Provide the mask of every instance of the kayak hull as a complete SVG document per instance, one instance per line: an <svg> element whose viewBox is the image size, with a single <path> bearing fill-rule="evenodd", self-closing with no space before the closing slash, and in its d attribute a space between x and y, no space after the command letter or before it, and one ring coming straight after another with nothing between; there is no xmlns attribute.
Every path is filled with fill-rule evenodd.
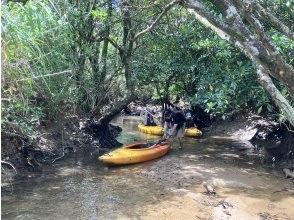
<svg viewBox="0 0 294 220"><path fill-rule="evenodd" d="M199 129L195 128L189 128L185 129L185 134L183 134L187 137L199 137L203 134L202 133Z"/></svg>
<svg viewBox="0 0 294 220"><path fill-rule="evenodd" d="M164 133L164 131L163 127L159 126L146 126L142 124L139 124L138 127L139 131L149 134L162 136ZM203 134L202 133L199 129L195 128L189 128L185 129L185 134L183 134L187 137L199 137Z"/></svg>
<svg viewBox="0 0 294 220"><path fill-rule="evenodd" d="M139 124L138 127L139 131L143 132L144 133L155 135L161 136L164 134L164 130L163 127L159 126L146 126L142 124Z"/></svg>
<svg viewBox="0 0 294 220"><path fill-rule="evenodd" d="M144 147L144 143L138 143L130 145L124 146L101 156L98 159L104 163L110 165L123 165L139 163L152 160L163 156L170 150L170 145L168 142L164 142L159 144L155 144L149 147Z"/></svg>

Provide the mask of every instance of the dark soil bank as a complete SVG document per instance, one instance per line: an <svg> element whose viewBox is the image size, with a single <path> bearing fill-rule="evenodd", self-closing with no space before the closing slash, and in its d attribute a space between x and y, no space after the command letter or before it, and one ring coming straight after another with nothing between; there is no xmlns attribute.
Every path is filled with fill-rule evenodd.
<svg viewBox="0 0 294 220"><path fill-rule="evenodd" d="M128 166L109 168L98 162L95 153L90 154L89 150L67 154L64 158L57 160L50 166L45 166L33 172L27 171L23 172L11 181L6 187L2 188L2 219L9 219L167 219L291 219L293 215L294 198L293 180L284 178L282 171L264 162L264 153L253 146L248 141L238 140L205 134L201 139L185 138L184 143L184 148L179 151L177 142L174 144L172 150L165 156L159 159L144 163ZM124 128L118 140L124 144L140 140L150 141L159 138L137 132L137 124L141 119L137 117L121 117L112 122Z"/></svg>

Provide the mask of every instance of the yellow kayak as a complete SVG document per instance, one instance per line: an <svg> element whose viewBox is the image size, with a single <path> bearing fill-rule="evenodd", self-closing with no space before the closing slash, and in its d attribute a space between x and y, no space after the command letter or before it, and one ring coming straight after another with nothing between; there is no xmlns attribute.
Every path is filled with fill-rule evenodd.
<svg viewBox="0 0 294 220"><path fill-rule="evenodd" d="M163 127L159 126L146 126L142 124L139 124L138 127L141 132L149 134L162 136L164 134L164 130Z"/></svg>
<svg viewBox="0 0 294 220"><path fill-rule="evenodd" d="M202 133L199 129L195 128L189 128L185 129L185 134L183 134L187 137L198 137L202 135Z"/></svg>
<svg viewBox="0 0 294 220"><path fill-rule="evenodd" d="M138 127L141 132L149 134L158 135L162 136L164 134L164 130L163 127L159 126L146 126L142 124L139 124ZM195 128L189 128L185 129L185 134L183 134L187 137L198 137L202 135L202 133L199 129Z"/></svg>
<svg viewBox="0 0 294 220"><path fill-rule="evenodd" d="M138 143L130 145L124 146L115 150L105 154L99 157L99 160L109 165L122 165L138 163L147 161L155 159L160 157L166 154L170 149L170 144L167 142L161 142L163 143L155 144L153 145L148 147L145 143Z"/></svg>

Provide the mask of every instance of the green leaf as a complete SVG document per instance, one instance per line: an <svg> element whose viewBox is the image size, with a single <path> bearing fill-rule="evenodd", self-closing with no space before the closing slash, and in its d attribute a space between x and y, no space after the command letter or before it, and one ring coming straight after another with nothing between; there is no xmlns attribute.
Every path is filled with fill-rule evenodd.
<svg viewBox="0 0 294 220"><path fill-rule="evenodd" d="M100 9L96 9L91 11L91 15L98 20L102 20L102 21L106 19L107 17L107 12L104 10Z"/></svg>
<svg viewBox="0 0 294 220"><path fill-rule="evenodd" d="M260 106L257 111L257 114L260 114L262 110L262 108L264 107Z"/></svg>

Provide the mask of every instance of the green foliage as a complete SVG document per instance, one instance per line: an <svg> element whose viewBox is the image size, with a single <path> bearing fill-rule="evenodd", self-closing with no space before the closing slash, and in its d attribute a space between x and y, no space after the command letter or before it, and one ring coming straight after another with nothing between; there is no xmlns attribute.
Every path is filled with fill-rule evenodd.
<svg viewBox="0 0 294 220"><path fill-rule="evenodd" d="M227 112L234 112L250 108L256 109L266 103L270 106L272 105L268 95L254 79L256 78L255 72L256 71L247 58L238 51L230 47L228 44L217 37L213 37L209 43L210 47L206 54L213 65L206 66L207 73L199 76L197 93L191 97L191 101L204 107L206 111L215 114L223 114ZM196 46L202 48L202 42Z"/></svg>
<svg viewBox="0 0 294 220"><path fill-rule="evenodd" d="M264 7L276 16L282 21L289 27L291 27L292 24L293 26L294 12L294 1L292 0L282 0L284 1L278 0L270 0L272 1L266 0L262 0L261 3Z"/></svg>
<svg viewBox="0 0 294 220"><path fill-rule="evenodd" d="M170 96L170 98L180 95L194 104L202 106L206 112L216 115L226 115L226 113L236 112L245 109L259 110L258 113L267 112L272 112L274 109L271 99L258 83L256 79L256 70L252 65L250 60L237 50L232 47L225 41L221 39L216 35L200 25L195 24L193 19L183 11L176 21L177 27L170 23L164 24L164 29L145 38L144 47L137 53L145 55L137 58L137 75L138 83L150 87L150 83L156 90L156 97ZM283 42L281 45L286 46Z"/></svg>
<svg viewBox="0 0 294 220"><path fill-rule="evenodd" d="M2 97L7 98L8 101L2 103L2 122L9 120L17 121L25 130L30 131L32 126L35 126L36 121L46 113L49 118L54 117L59 111L62 104L67 101L70 94L69 90L71 79L68 75L60 75L52 77L44 76L46 75L70 69L69 49L70 37L67 23L62 16L57 15L51 7L43 2L28 1L25 5L12 2L2 7L2 13L3 21L2 25L3 47L3 55L4 59L3 66L4 71L2 85Z"/></svg>
<svg viewBox="0 0 294 220"><path fill-rule="evenodd" d="M109 46L106 63L108 67L102 80L100 68L102 43L99 39L104 33L107 21L107 16L105 2L98 2L94 9L88 2L73 1L29 1L24 4L12 2L2 6L3 67L2 96L5 100L2 104L2 123L9 121L17 122L28 134L33 132L33 128L40 119L53 120L69 111L74 112L78 109L87 112L100 108L118 96L122 96L123 82L121 75L120 65L117 61L117 53L113 47Z"/></svg>
<svg viewBox="0 0 294 220"><path fill-rule="evenodd" d="M24 4L12 2L2 6L2 66L3 70L2 83L2 122L16 121L27 134L32 133L33 129L40 119L56 119L61 113L78 109L87 112L92 112L96 109L101 109L115 99L124 95L126 80L122 63L121 54L105 37L109 37L120 46L130 47L129 40L136 33L144 29L157 14L161 13L160 8L164 7L168 1L156 1L153 5L148 1L133 1L129 7L131 24L128 36L123 36L126 28L123 24L122 14L118 5L111 0L113 11L109 12L109 1L45 1L28 1ZM130 65L133 69L133 78L138 92L141 98L152 97L156 99L168 97L173 98L180 96L204 108L207 112L224 116L228 113L245 109L251 109L259 114L276 111L275 107L267 94L257 82L255 69L248 58L221 39L211 31L199 24L181 7L175 7L162 18L160 26L136 41L134 45L135 50L130 51L131 60ZM275 30L266 27L275 44L289 63L293 65L293 42ZM293 6L292 1L282 4L277 1L261 1L265 7L269 8L286 23L290 26L293 19ZM285 87L275 82L284 96L290 98L289 93ZM207 2L208 7L217 13L212 3Z"/></svg>
<svg viewBox="0 0 294 220"><path fill-rule="evenodd" d="M274 30L271 31L271 36L278 50L285 58L290 65L293 65L294 63L294 44L293 40L290 40L289 38Z"/></svg>
<svg viewBox="0 0 294 220"><path fill-rule="evenodd" d="M91 15L96 19L101 20L105 20L107 17L107 12L104 10L100 9L96 9L91 11Z"/></svg>

